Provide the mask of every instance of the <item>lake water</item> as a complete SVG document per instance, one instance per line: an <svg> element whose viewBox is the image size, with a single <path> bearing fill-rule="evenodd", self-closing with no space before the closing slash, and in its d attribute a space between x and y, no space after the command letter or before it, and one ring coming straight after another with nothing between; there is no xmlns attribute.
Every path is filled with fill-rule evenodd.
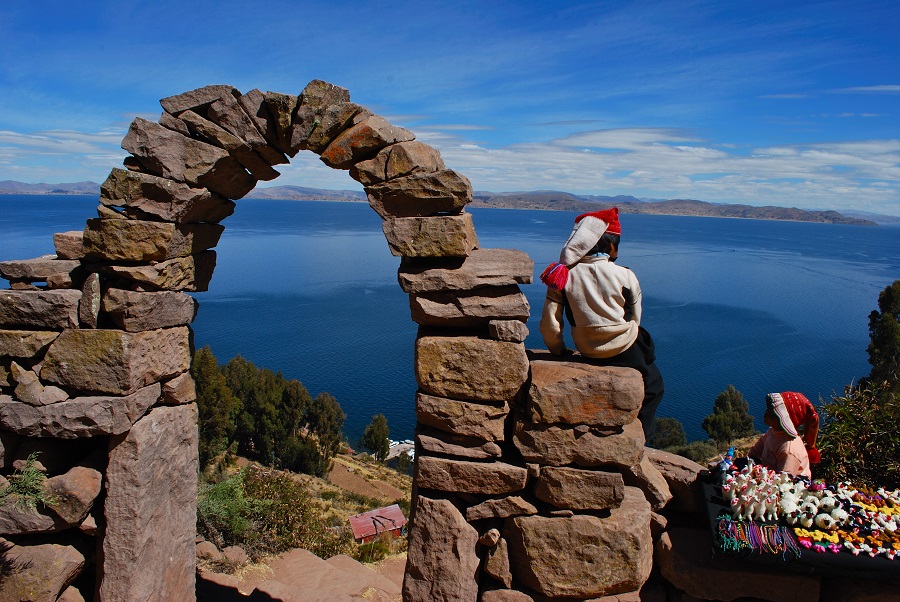
<svg viewBox="0 0 900 602"><path fill-rule="evenodd" d="M711 218L621 215L623 233L619 263L634 269L643 287L644 325L656 340L658 360L667 388L659 414L682 420L690 438L705 437L700 425L719 393L731 383L746 397L761 429L765 392L797 389L812 399L827 398L867 372L868 314L877 307L878 292L900 277L900 227L869 227ZM346 203L240 200L218 247L218 265L208 292L197 294L202 306L194 325L196 347L209 345L222 364L238 353L256 364L301 380L313 395L326 390L338 399L348 416L343 432L354 444L374 413L385 413L394 439L411 438L415 423L413 353L416 325L410 320L407 297L395 281L400 259L390 255L381 230L381 219L364 203ZM83 228L85 219L95 215L96 197L0 195L0 259L23 259L53 252L52 233ZM566 212L471 209L482 247L520 248L536 261L536 275L557 257L575 216ZM532 306L527 346L542 348L538 324L545 288L539 283L521 286Z"/></svg>

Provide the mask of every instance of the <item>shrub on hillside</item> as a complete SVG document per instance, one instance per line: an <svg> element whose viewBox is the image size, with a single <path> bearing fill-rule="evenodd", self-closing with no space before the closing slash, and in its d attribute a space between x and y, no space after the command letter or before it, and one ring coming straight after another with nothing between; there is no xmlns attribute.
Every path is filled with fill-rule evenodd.
<svg viewBox="0 0 900 602"><path fill-rule="evenodd" d="M718 449L715 443L709 440L704 441L700 440L696 440L682 446L669 447L665 451L685 457L700 464L704 464L717 455Z"/></svg>
<svg viewBox="0 0 900 602"><path fill-rule="evenodd" d="M718 445L730 445L735 439L755 434L754 417L749 412L749 406L740 392L733 385L729 384L726 389L717 396L714 402L713 412L704 419L701 426Z"/></svg>
<svg viewBox="0 0 900 602"><path fill-rule="evenodd" d="M647 445L656 449L665 450L669 448L683 446L687 445L687 438L683 424L675 418L671 417L661 417L657 419L655 432L647 442Z"/></svg>

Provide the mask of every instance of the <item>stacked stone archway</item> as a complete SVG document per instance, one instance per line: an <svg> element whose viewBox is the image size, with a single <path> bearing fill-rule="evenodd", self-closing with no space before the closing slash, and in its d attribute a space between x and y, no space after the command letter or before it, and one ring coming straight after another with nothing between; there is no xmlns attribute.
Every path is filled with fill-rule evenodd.
<svg viewBox="0 0 900 602"><path fill-rule="evenodd" d="M0 262L0 274L11 283L0 295L0 457L7 469L37 450L55 497L47 507L2 509L0 523L8 558L28 559L34 569L27 584L0 585L0 600L15 599L12 587L44 587L47 600L68 592L91 598L85 584L95 583L97 600L188 600L194 597L197 440L189 329L198 305L186 292L205 291L211 280L222 222L259 181L276 178L275 166L306 149L364 185L371 207L380 215L391 254L402 257L398 278L420 330L415 342L418 416L415 517L404 590L405 600L504 598L517 588L549 597L583 598L637 589L649 574L649 497L658 507L668 499L665 484L644 459L641 429L634 429L641 378L628 369L600 369L530 358L524 347L529 306L518 286L532 281L533 262L520 250L479 248L471 214L464 212L473 195L468 179L445 166L437 151L351 100L346 90L316 79L298 96L254 90L244 95L231 86L210 86L163 99L159 122L135 119L121 145L131 154L102 184L98 217L88 219L84 231L55 234L56 257ZM533 549L561 536L579 549L591 550L562 586L544 578L553 571ZM40 563L41 554L66 560L65 569ZM616 564L597 579L593 569L614 557ZM607 541L607 552L597 553L597 538Z"/></svg>

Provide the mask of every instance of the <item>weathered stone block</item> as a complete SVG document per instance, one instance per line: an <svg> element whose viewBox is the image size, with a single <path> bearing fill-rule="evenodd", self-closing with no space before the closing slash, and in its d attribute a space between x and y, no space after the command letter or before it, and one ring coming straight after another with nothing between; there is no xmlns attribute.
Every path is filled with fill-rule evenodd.
<svg viewBox="0 0 900 602"><path fill-rule="evenodd" d="M536 462L550 466L562 466L572 464L588 467L607 465L616 465L624 468L637 464L641 461L644 451L644 435L640 421L634 421L623 427L621 431L609 433L590 429L586 430L556 426L517 422L512 440L527 462Z"/></svg>
<svg viewBox="0 0 900 602"><path fill-rule="evenodd" d="M502 583L509 589L512 585L512 575L510 571L510 565L508 553L508 546L506 540L501 538L495 546L487 550L485 554L484 568L484 572Z"/></svg>
<svg viewBox="0 0 900 602"><path fill-rule="evenodd" d="M433 500L419 495L415 505L415 523L410 533L409 548L403 586L403 600L407 602L433 602L437 600L456 600L460 602L477 602L480 558L476 554L478 533L462 516L452 503L446 500Z"/></svg>
<svg viewBox="0 0 900 602"><path fill-rule="evenodd" d="M276 147L289 156L293 157L299 149L291 148L291 137L292 117L296 109L298 100L297 96L273 92L265 92L264 99L273 123L272 127L277 139Z"/></svg>
<svg viewBox="0 0 900 602"><path fill-rule="evenodd" d="M194 298L182 292L170 291L148 292L139 292L120 289L109 289L103 297L102 308L119 328L131 332L160 329L190 324L196 316L198 304Z"/></svg>
<svg viewBox="0 0 900 602"><path fill-rule="evenodd" d="M190 364L189 330L186 326L176 328L130 333L117 330L66 330L52 343L45 356L40 373L42 380L85 391L93 391L117 394L126 394L165 378L177 375L187 370Z"/></svg>
<svg viewBox="0 0 900 602"><path fill-rule="evenodd" d="M168 405L179 405L192 402L196 400L196 390L194 380L189 372L185 372L169 380L162 383L162 388L161 392L163 397L162 402Z"/></svg>
<svg viewBox="0 0 900 602"><path fill-rule="evenodd" d="M277 178L280 174L275 170L244 141L220 126L191 110L179 114L178 119L185 123L189 131L192 135L227 151L257 179L267 181Z"/></svg>
<svg viewBox="0 0 900 602"><path fill-rule="evenodd" d="M122 148L135 156L143 167L152 174L193 185L209 188L213 192L232 199L242 198L255 186L256 181L231 155L221 148L185 136L161 125L138 117L132 123L126 136L122 142Z"/></svg>
<svg viewBox="0 0 900 602"><path fill-rule="evenodd" d="M622 505L612 510L609 518L601 518L590 515L576 515L564 518L533 516L511 518L505 521L504 537L509 545L510 563L514 577L537 592L553 598L563 597L586 598L638 590L648 577L652 568L653 554L650 530L650 507L639 490L627 487Z"/></svg>
<svg viewBox="0 0 900 602"><path fill-rule="evenodd" d="M11 494L0 501L0 535L26 535L42 533L53 533L67 528L65 522L43 507L32 506L26 503L19 494Z"/></svg>
<svg viewBox="0 0 900 602"><path fill-rule="evenodd" d="M432 427L416 435L416 442L423 450L432 454L440 454L475 459L483 459L500 457L502 450L496 442L471 437L467 437L441 431Z"/></svg>
<svg viewBox="0 0 900 602"><path fill-rule="evenodd" d="M151 218L178 223L197 222L217 223L234 213L235 203L211 192L204 188L192 188L184 183L148 174L114 168L101 186L100 202L106 206L122 207L123 212L132 219L144 219ZM79 244L83 233L79 231Z"/></svg>
<svg viewBox="0 0 900 602"><path fill-rule="evenodd" d="M283 164L289 162L285 155L271 146L236 98L232 96L227 96L219 99L209 106L206 115L209 119L248 144L251 149L270 165Z"/></svg>
<svg viewBox="0 0 900 602"><path fill-rule="evenodd" d="M673 497L667 507L684 512L694 513L705 512L706 508L701 486L698 480L700 472L704 470L703 466L684 457L660 450L647 448L646 457L651 463L662 475L666 482Z"/></svg>
<svg viewBox="0 0 900 602"><path fill-rule="evenodd" d="M466 512L466 518L469 522L489 518L506 518L516 516L524 516L537 514L538 510L534 505L519 496L510 496L505 498L489 500L482 503L468 508Z"/></svg>
<svg viewBox="0 0 900 602"><path fill-rule="evenodd" d="M83 466L75 466L64 474L49 478L45 483L45 488L50 494L51 502L48 507L69 526L77 526L86 518L101 490L102 475L99 471Z"/></svg>
<svg viewBox="0 0 900 602"><path fill-rule="evenodd" d="M88 220L84 233L84 247L86 256L93 259L142 262L161 261L181 257L186 257L214 247L218 242L224 227L217 224L178 224L166 222L115 219L109 220L96 218Z"/></svg>
<svg viewBox="0 0 900 602"><path fill-rule="evenodd" d="M415 257L466 257L479 245L471 214L464 213L456 216L417 217L388 219L383 222L382 227L391 252L394 256Z"/></svg>
<svg viewBox="0 0 900 602"><path fill-rule="evenodd" d="M45 281L49 278L58 275L66 275L70 277L73 271L80 267L80 261L74 260L57 259L54 254L31 259L4 261L0 262L0 277L13 281L24 281L28 282Z"/></svg>
<svg viewBox="0 0 900 602"><path fill-rule="evenodd" d="M416 459L416 480L418 488L433 489L454 492L474 493L488 495L513 493L524 489L527 479L527 469L500 462L479 462L456 460L426 456L421 456Z"/></svg>
<svg viewBox="0 0 900 602"><path fill-rule="evenodd" d="M0 330L0 356L4 356L16 358L31 358L36 356L46 348L60 333L52 331L16 330Z"/></svg>
<svg viewBox="0 0 900 602"><path fill-rule="evenodd" d="M656 560L662 576L677 588L698 599L711 600L761 599L776 602L816 602L820 600L820 578L778 568L765 568L736 557L710 554L712 540L710 532L683 528L672 528L662 535L656 545Z"/></svg>
<svg viewBox="0 0 900 602"><path fill-rule="evenodd" d="M254 89L249 92L239 97L238 102L262 135L271 146L281 152L278 136L277 124L269 109L263 92L257 89Z"/></svg>
<svg viewBox="0 0 900 602"><path fill-rule="evenodd" d="M354 163L374 157L378 151L390 144L414 140L415 136L408 130L391 124L381 116L371 115L341 132L328 146L321 154L321 160L330 167L341 169L349 169Z"/></svg>
<svg viewBox="0 0 900 602"><path fill-rule="evenodd" d="M83 231L66 231L68 232L56 233L53 236L54 245L58 259L65 260L74 260L81 259L84 255L82 245L82 241Z"/></svg>
<svg viewBox="0 0 900 602"><path fill-rule="evenodd" d="M21 435L37 437L53 437L61 439L71 439L124 433L160 398L160 385L156 383L123 397L107 396L78 397L50 405L35 407L0 396L0 427Z"/></svg>
<svg viewBox="0 0 900 602"><path fill-rule="evenodd" d="M468 290L488 286L501 286L532 283L534 263L524 252L512 249L474 249L467 258L425 259L405 258L401 261L398 277L401 288L407 293L420 293L453 290Z"/></svg>
<svg viewBox="0 0 900 602"><path fill-rule="evenodd" d="M414 141L407 141L390 145L380 150L376 156L371 159L359 162L350 168L350 176L365 186L376 184L399 177L416 173L432 173L445 170L445 165L438 151L425 143Z"/></svg>
<svg viewBox="0 0 900 602"><path fill-rule="evenodd" d="M445 213L450 214L459 214L472 199L473 193L470 181L464 176L452 170L443 170L435 173L415 173L365 187L370 205L384 220L393 217L423 217Z"/></svg>
<svg viewBox="0 0 900 602"><path fill-rule="evenodd" d="M659 471L650 460L646 452L650 449L646 448L640 462L630 467L626 468L623 472L626 484L640 488L654 509L658 510L663 508L673 497L665 479Z"/></svg>
<svg viewBox="0 0 900 602"><path fill-rule="evenodd" d="M418 324L432 326L475 327L483 326L494 318L506 318L516 320L527 320L530 309L527 299L517 286L483 287L472 291L424 293L410 295L410 306L412 319ZM517 343L522 341L510 341Z"/></svg>
<svg viewBox="0 0 900 602"><path fill-rule="evenodd" d="M535 487L535 494L537 498L550 504L556 508L578 510L599 510L618 507L624 498L624 482L621 474L607 472L560 467L545 466L541 468L540 476Z"/></svg>
<svg viewBox="0 0 900 602"><path fill-rule="evenodd" d="M101 292L100 276L96 273L91 273L86 278L81 288L82 294L78 310L79 320L82 327L93 328L97 328L100 308Z"/></svg>
<svg viewBox="0 0 900 602"><path fill-rule="evenodd" d="M195 255L168 260L151 265L125 266L110 265L101 267L102 273L120 277L158 289L178 291L206 291L212 276L215 267L216 259L215 251L205 251Z"/></svg>
<svg viewBox="0 0 900 602"><path fill-rule="evenodd" d="M182 406L155 408L126 434L111 440L106 478L106 499L104 505L106 528L103 544L99 600L195 600L195 543L198 457L197 412L196 404Z"/></svg>
<svg viewBox="0 0 900 602"><path fill-rule="evenodd" d="M78 307L82 292L77 290L63 289L50 291L26 291L0 290L0 327L20 327L44 329L53 329L74 328L78 326Z"/></svg>
<svg viewBox="0 0 900 602"><path fill-rule="evenodd" d="M445 337L433 336L421 336L416 340L415 363L416 380L425 393L441 397L469 400L503 401L512 399L526 381L529 367L524 348L518 344L482 339L472 336Z"/></svg>
<svg viewBox="0 0 900 602"><path fill-rule="evenodd" d="M504 429L505 419L509 412L509 405L505 402L500 405L482 404L449 399L418 393L416 400L416 416L420 423L454 434L476 438L488 441L502 441L504 437Z"/></svg>
<svg viewBox="0 0 900 602"><path fill-rule="evenodd" d="M19 601L27 600L42 601L55 601L66 588L76 579L83 569L86 561L83 555L73 546L48 543L33 545L13 545L8 541L0 539L0 566L17 568L0 579L0 600Z"/></svg>
<svg viewBox="0 0 900 602"><path fill-rule="evenodd" d="M240 92L232 86L228 85L210 85L179 94L167 97L160 100L160 105L169 113L176 116L182 112L188 110L196 110L210 105L221 98L236 98L240 96Z"/></svg>
<svg viewBox="0 0 900 602"><path fill-rule="evenodd" d="M488 324L488 328L489 336L494 339L504 341L521 343L527 338L529 331L524 321L515 320L509 320L491 319Z"/></svg>
<svg viewBox="0 0 900 602"><path fill-rule="evenodd" d="M643 381L637 369L595 366L584 363L565 361L531 360L532 379L528 397L532 422L540 423L562 423L576 425L583 424L609 427L622 426L635 420L643 399Z"/></svg>

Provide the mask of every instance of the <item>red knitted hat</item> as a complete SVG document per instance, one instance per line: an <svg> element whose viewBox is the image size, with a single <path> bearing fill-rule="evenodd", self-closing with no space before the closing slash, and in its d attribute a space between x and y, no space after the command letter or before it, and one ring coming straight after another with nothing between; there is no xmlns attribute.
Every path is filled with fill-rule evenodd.
<svg viewBox="0 0 900 602"><path fill-rule="evenodd" d="M573 231L563 248L560 255L560 260L547 267L541 275L541 280L547 285L558 290L563 290L568 280L568 266L573 265L582 259L597 243L605 232L621 236L621 227L618 217L618 209L614 207L604 210L582 214L576 217Z"/></svg>
<svg viewBox="0 0 900 602"><path fill-rule="evenodd" d="M576 223L580 222L583 218L590 216L595 217L607 223L606 233L621 235L621 225L618 216L619 212L617 206L609 209L581 214L575 220Z"/></svg>
<svg viewBox="0 0 900 602"><path fill-rule="evenodd" d="M786 432L798 437L797 427L804 426L803 438L811 463L818 463L821 457L815 445L818 432L819 418L814 406L804 394L796 392L782 392L780 393L772 393L768 396L773 402L774 410Z"/></svg>

